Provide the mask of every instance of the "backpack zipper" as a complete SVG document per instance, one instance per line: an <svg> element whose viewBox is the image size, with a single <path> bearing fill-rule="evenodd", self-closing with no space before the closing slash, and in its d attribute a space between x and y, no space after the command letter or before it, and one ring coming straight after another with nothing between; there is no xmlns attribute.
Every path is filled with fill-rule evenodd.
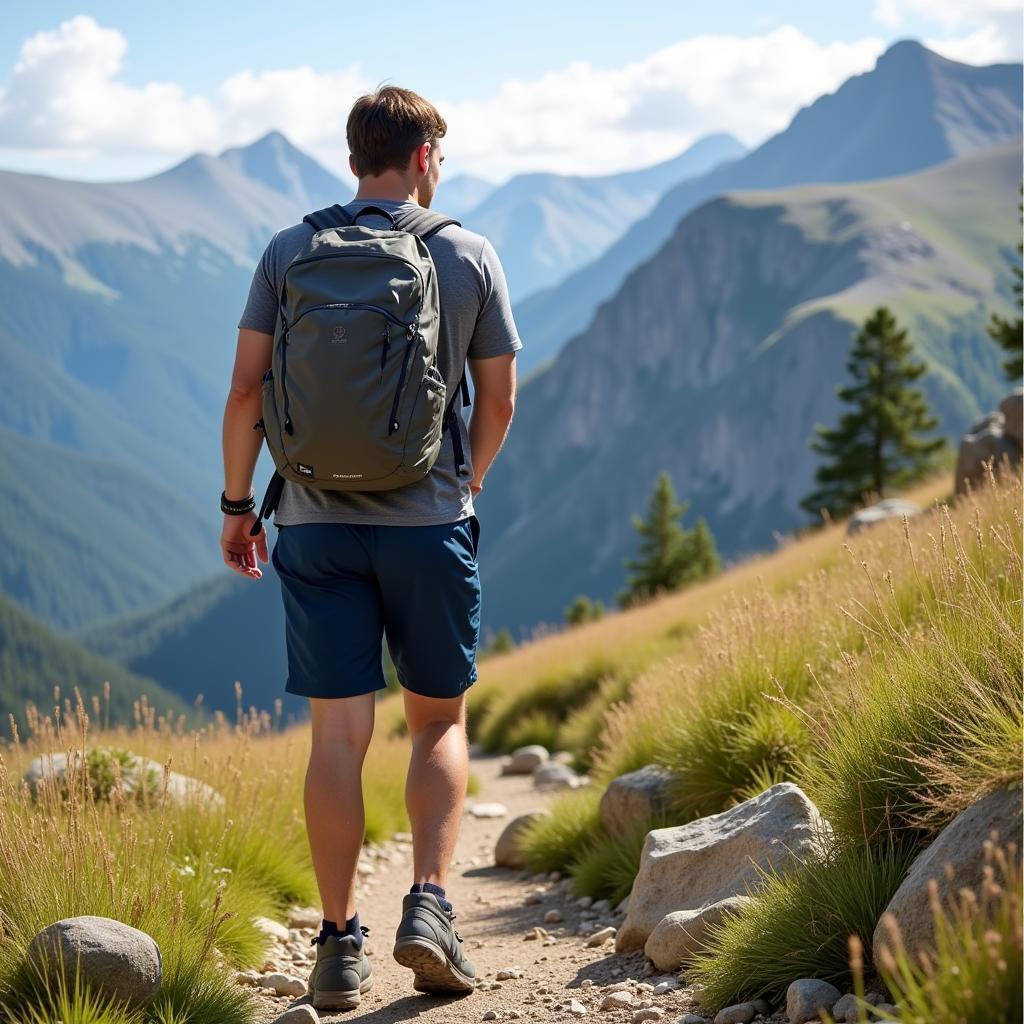
<svg viewBox="0 0 1024 1024"><path fill-rule="evenodd" d="M383 307L372 304L359 302L338 302L334 303L322 303L313 305L305 309L285 328L290 330L305 316L311 312L322 309L366 309L376 312L398 326L406 330L412 325L402 320Z"/></svg>
<svg viewBox="0 0 1024 1024"><path fill-rule="evenodd" d="M402 361L399 378L394 396L389 420L388 435L398 430L400 425L397 419L397 414L399 402L408 367L413 351L418 345L419 340L424 336L416 329L415 333L411 332Z"/></svg>
<svg viewBox="0 0 1024 1024"><path fill-rule="evenodd" d="M419 280L421 295L425 293L426 287L423 275L419 268L411 261L401 256L363 251L352 252L347 251L326 254L316 254L293 260L286 269L282 282L282 295L286 285L287 274L293 267L317 260L340 258L376 258L394 260L405 264L411 268Z"/></svg>

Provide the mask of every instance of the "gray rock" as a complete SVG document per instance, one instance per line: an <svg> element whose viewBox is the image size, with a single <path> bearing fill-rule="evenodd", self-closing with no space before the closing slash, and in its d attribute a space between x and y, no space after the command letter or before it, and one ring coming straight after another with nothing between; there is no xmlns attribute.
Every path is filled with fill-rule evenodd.
<svg viewBox="0 0 1024 1024"><path fill-rule="evenodd" d="M550 761L537 767L533 772L533 780L536 787L542 789L548 789L567 788L574 789L586 784L586 777L580 775L569 766L558 762Z"/></svg>
<svg viewBox="0 0 1024 1024"><path fill-rule="evenodd" d="M631 992L627 990L610 992L602 998L599 1009L603 1011L627 1008L633 1005L633 996Z"/></svg>
<svg viewBox="0 0 1024 1024"><path fill-rule="evenodd" d="M598 947L603 945L612 939L616 937L616 929L613 927L606 927L592 934L587 940L585 944L588 947Z"/></svg>
<svg viewBox="0 0 1024 1024"><path fill-rule="evenodd" d="M832 1011L832 1015L837 1024L844 1024L848 1021L854 1024L859 1020L860 1013L858 1000L855 994L850 993L842 996L835 1004Z"/></svg>
<svg viewBox="0 0 1024 1024"><path fill-rule="evenodd" d="M126 794L135 795L145 786L147 799L156 800L160 798L163 782L163 763L128 752L129 759L121 770L123 789ZM34 797L38 797L40 787L57 787L62 790L69 770L67 754L54 752L40 755L31 761L24 775ZM170 802L179 805L197 802L219 807L224 805L223 796L207 784L185 775L171 771L168 775L167 797ZM73 765L81 766L82 754L77 750L73 756ZM107 748L93 748L99 752Z"/></svg>
<svg viewBox="0 0 1024 1024"><path fill-rule="evenodd" d="M724 1008L717 1013L714 1019L714 1024L747 1024L755 1018L757 1011L753 1004L749 1002L744 1002Z"/></svg>
<svg viewBox="0 0 1024 1024"><path fill-rule="evenodd" d="M873 934L873 952L877 963L883 946L888 945L886 915L890 915L898 926L904 943L912 958L921 950L934 950L934 926L928 891L928 880L936 879L939 899L945 905L962 888L979 889L983 878L983 844L994 830L1002 842L1019 842L1022 829L1022 798L1020 789L1004 789L988 794L956 817L914 861L906 877L893 896ZM952 882L947 875L947 864L952 873Z"/></svg>
<svg viewBox="0 0 1024 1024"><path fill-rule="evenodd" d="M634 1012L632 1020L632 1024L644 1024L648 1021L660 1020L663 1015L663 1011L656 1007L644 1007Z"/></svg>
<svg viewBox="0 0 1024 1024"><path fill-rule="evenodd" d="M966 492L968 485L976 486L985 480L984 463L992 458L994 468L998 473L999 465L1005 456L1013 466L1021 460L1021 446L1005 434L1005 418L1002 412L996 412L988 415L971 427L961 440L955 472L955 487L957 495Z"/></svg>
<svg viewBox="0 0 1024 1024"><path fill-rule="evenodd" d="M471 805L468 809L468 813L473 817L480 819L493 819L506 817L508 814L508 808L503 804L495 802L486 802Z"/></svg>
<svg viewBox="0 0 1024 1024"><path fill-rule="evenodd" d="M645 943L644 952L659 971L676 971L705 947L708 927L721 921L726 912L738 910L752 901L748 896L732 896L706 907L691 910L675 911L665 916L657 925Z"/></svg>
<svg viewBox="0 0 1024 1024"><path fill-rule="evenodd" d="M259 983L261 987L274 991L278 995L296 997L307 995L307 986L306 982L297 977L280 972L273 972L261 977Z"/></svg>
<svg viewBox="0 0 1024 1024"><path fill-rule="evenodd" d="M680 1017L678 1024L708 1024L708 1019L698 1014L690 1012L686 1012Z"/></svg>
<svg viewBox="0 0 1024 1024"><path fill-rule="evenodd" d="M903 499L889 498L863 509L854 512L847 524L847 535L855 534L871 526L884 521L894 519L900 520L904 516L911 518L920 513L920 507L913 502Z"/></svg>
<svg viewBox="0 0 1024 1024"><path fill-rule="evenodd" d="M525 858L519 847L519 843L524 833L531 824L540 818L549 816L550 811L539 809L529 811L514 818L505 826L496 843L494 854L494 862L496 866L514 868L525 868Z"/></svg>
<svg viewBox="0 0 1024 1024"><path fill-rule="evenodd" d="M320 1018L316 1010L308 1004L303 1004L291 1008L275 1019L274 1024L319 1024Z"/></svg>
<svg viewBox="0 0 1024 1024"><path fill-rule="evenodd" d="M574 1016L583 1016L587 1014L587 1007L580 1001L578 999L572 998L569 1003L568 1009L570 1014Z"/></svg>
<svg viewBox="0 0 1024 1024"><path fill-rule="evenodd" d="M786 1012L791 1024L806 1024L806 1022L819 1019L820 1011L831 1012L841 996L839 990L828 982L818 979L800 979L790 984L786 998Z"/></svg>
<svg viewBox="0 0 1024 1024"><path fill-rule="evenodd" d="M1024 447L1024 389L1018 388L1000 402L999 410L1004 418L1004 435L1019 447Z"/></svg>
<svg viewBox="0 0 1024 1024"><path fill-rule="evenodd" d="M614 836L625 837L652 820L657 815L666 810L669 804L669 788L673 778L673 774L660 766L649 765L612 780L600 801L600 817L607 831Z"/></svg>
<svg viewBox="0 0 1024 1024"><path fill-rule="evenodd" d="M815 807L798 787L790 783L780 783L751 799L724 812L682 826L652 830L645 840L639 870L633 886L626 916L616 938L616 949L621 952L642 948L655 928L669 913L684 910L698 910L744 894L759 883L758 868L783 872L819 852L821 836L828 827Z"/></svg>
<svg viewBox="0 0 1024 1024"><path fill-rule="evenodd" d="M503 767L502 774L507 775L530 774L539 766L549 761L549 754L546 748L538 744L534 744L519 748L513 752Z"/></svg>
<svg viewBox="0 0 1024 1024"><path fill-rule="evenodd" d="M111 918L87 915L57 921L36 934L28 945L27 962L46 974L55 967L67 979L73 979L77 962L82 979L99 995L124 1002L133 1007L143 1006L157 994L162 980L162 960L159 946L147 933Z"/></svg>
<svg viewBox="0 0 1024 1024"><path fill-rule="evenodd" d="M766 1016L771 1016L771 1004L765 999L759 998L752 1001L754 1007L757 1015Z"/></svg>

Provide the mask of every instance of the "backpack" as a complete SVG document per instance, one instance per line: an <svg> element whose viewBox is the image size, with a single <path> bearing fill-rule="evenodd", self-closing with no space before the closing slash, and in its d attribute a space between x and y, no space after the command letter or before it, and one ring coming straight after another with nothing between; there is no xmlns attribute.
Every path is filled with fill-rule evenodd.
<svg viewBox="0 0 1024 1024"><path fill-rule="evenodd" d="M446 383L437 366L440 308L436 269L424 241L455 220L421 208L396 215L375 206L365 206L352 216L339 204L303 217L316 230L307 245L296 255L284 272L270 368L262 382L262 419L254 426L262 430L276 468L251 534L259 534L260 522L274 511L285 479L322 489L367 491L397 488L424 478L437 460L445 429L451 430L457 473L465 464L454 401L461 395L464 406L470 404L464 369L456 394L448 402ZM375 230L358 224L359 217L371 213L384 215L393 227Z"/></svg>

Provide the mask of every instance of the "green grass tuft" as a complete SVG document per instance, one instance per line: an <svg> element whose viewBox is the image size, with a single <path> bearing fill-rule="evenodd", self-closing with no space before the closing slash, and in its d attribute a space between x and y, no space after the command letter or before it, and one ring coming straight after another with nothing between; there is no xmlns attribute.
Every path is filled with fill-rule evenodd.
<svg viewBox="0 0 1024 1024"><path fill-rule="evenodd" d="M783 874L764 873L753 901L711 928L709 944L688 969L687 980L705 986L700 997L705 1008L717 1008L761 996L775 1002L783 997L787 987L795 978L818 977L844 987L849 983L848 936L857 934L869 949L875 925L908 870L913 856L894 847L884 856L864 845L833 845L819 861L807 861L801 867Z"/></svg>
<svg viewBox="0 0 1024 1024"><path fill-rule="evenodd" d="M575 859L582 854L594 833L600 828L599 806L600 794L594 787L563 794L552 803L549 816L543 816L534 821L523 834L520 846L530 870L536 872L563 871Z"/></svg>

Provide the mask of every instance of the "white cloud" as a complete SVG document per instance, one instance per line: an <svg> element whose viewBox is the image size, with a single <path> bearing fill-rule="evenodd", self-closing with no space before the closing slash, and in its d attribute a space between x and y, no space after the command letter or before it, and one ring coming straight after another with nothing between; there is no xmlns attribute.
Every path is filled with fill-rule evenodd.
<svg viewBox="0 0 1024 1024"><path fill-rule="evenodd" d="M950 59L969 64L980 65L1010 61L1019 59L1021 47L1013 45L1017 41L1000 32L995 26L989 25L963 36L926 40L924 45Z"/></svg>
<svg viewBox="0 0 1024 1024"><path fill-rule="evenodd" d="M873 12L875 19L890 28L897 29L905 25L910 19L935 25L945 34L941 37L925 39L926 45L945 56L965 63L980 64L1020 59L1024 46L1022 11L1019 0L876 0Z"/></svg>
<svg viewBox="0 0 1024 1024"><path fill-rule="evenodd" d="M495 180L526 169L602 174L669 158L707 131L730 131L751 144L782 128L801 106L838 87L845 78L870 68L884 45L874 37L850 43L819 44L792 26L782 26L755 36L702 35L671 44L639 61L607 69L578 60L533 80L509 79L491 97L433 97L449 122L447 168L480 173ZM145 155L171 158L246 142L274 127L332 167L347 167L344 125L352 101L371 86L358 65L323 74L308 67L236 72L207 94L190 94L176 82L125 83L120 75L128 41L121 32L80 15L28 39L0 97L0 144L6 151L75 154L80 166L100 157L132 164Z"/></svg>
<svg viewBox="0 0 1024 1024"><path fill-rule="evenodd" d="M783 128L799 107L836 88L850 75L869 69L884 48L881 39L867 39L852 43L819 44L791 26L784 26L762 36L702 35L675 43L639 61L618 68L602 69L581 61L532 81L509 80L496 95L482 100L454 100L442 107L450 126L447 151L455 162L485 174L499 168L508 173L541 167L567 173L605 173L666 159L707 132L731 131L750 145Z"/></svg>

